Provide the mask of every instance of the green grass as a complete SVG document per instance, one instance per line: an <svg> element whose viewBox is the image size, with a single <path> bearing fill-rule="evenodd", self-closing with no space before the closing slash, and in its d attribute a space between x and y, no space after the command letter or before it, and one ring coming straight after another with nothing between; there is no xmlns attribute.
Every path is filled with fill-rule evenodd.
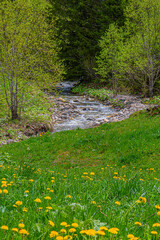
<svg viewBox="0 0 160 240"><path fill-rule="evenodd" d="M18 140L19 138L19 131L21 131L22 137L20 138L25 139L25 134L22 133L26 130L25 126L28 125L37 125L37 126L41 124L48 125L50 124L52 112L49 109L54 106L54 101L49 98L44 92L40 90L35 86L32 86L28 87L28 92L25 96L24 103L23 107L21 111L20 120L16 120L12 121L11 118L11 114L4 97L1 93L0 96L0 143L4 141L4 140L11 139Z"/></svg>
<svg viewBox="0 0 160 240"><path fill-rule="evenodd" d="M107 100L115 107L124 107L124 104L119 100L114 98L113 95L113 91L112 91L108 89L107 90L105 86L99 87L95 84L86 85L81 84L77 86L72 90L73 93L77 93L81 95L83 95L84 94L97 99L102 101Z"/></svg>
<svg viewBox="0 0 160 240"><path fill-rule="evenodd" d="M160 165L159 161L160 151L160 115L152 116L146 114L142 114L130 118L122 122L105 124L101 126L89 129L81 130L80 129L52 134L48 133L39 137L33 137L24 141L0 147L0 173L2 184L0 198L0 212L1 226L6 225L10 229L6 231L0 229L0 239L38 239L51 239L49 234L54 230L61 236L70 235L75 239L91 239L89 235L82 236L80 232L83 228L83 230L93 229L97 231L102 225L110 229L115 227L120 230L114 235L107 230L103 239L109 239L126 240L128 234L132 234L142 240L149 240L160 239L160 228L153 227L153 223L160 223L160 209L156 209L155 205L160 205ZM20 232L13 235L12 228L18 228L20 222L24 222L25 228L30 233L26 238L21 236ZM76 232L77 236L69 232L72 227L63 227L59 224L64 221L68 224L77 223ZM139 197L143 197L145 202L138 203ZM66 235L60 232L61 228L66 229ZM16 207L16 201L21 201L22 205ZM54 227L49 225L49 220L55 223ZM92 237L92 239L102 239L102 237L97 235L97 237ZM157 230L157 237L150 233ZM39 203L33 201L38 198L42 201ZM135 225L135 222L141 222L141 226ZM45 199L46 195L50 197L50 201ZM5 193L4 189L8 189L8 193ZM117 206L116 201L121 203Z"/></svg>

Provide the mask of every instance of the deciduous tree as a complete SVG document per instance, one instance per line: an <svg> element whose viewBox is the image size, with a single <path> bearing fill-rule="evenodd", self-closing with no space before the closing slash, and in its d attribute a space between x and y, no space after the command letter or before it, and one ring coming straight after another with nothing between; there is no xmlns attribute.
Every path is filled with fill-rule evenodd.
<svg viewBox="0 0 160 240"><path fill-rule="evenodd" d="M24 103L24 97L27 92L27 86L31 84L36 84L40 87L44 87L46 88L50 85L54 85L55 82L60 80L64 71L62 65L57 56L58 49L55 41L51 40L50 35L50 30L52 26L52 35L54 27L53 22L52 22L50 27L46 20L46 6L43 1L15 0L14 1L8 0L4 0L1 4L0 17L0 70L1 68L0 77L1 94L4 94L6 101L11 112L12 119L16 119L19 117L20 111Z"/></svg>

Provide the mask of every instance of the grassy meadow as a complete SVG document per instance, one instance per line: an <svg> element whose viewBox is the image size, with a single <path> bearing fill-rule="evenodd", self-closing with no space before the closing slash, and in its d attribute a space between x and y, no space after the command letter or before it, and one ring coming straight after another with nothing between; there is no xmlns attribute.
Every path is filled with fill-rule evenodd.
<svg viewBox="0 0 160 240"><path fill-rule="evenodd" d="M159 115L152 116L146 113L144 114L137 114L122 122L104 124L98 127L87 129L43 134L38 137L32 137L24 141L7 145L1 146L0 151L0 176L1 180L0 195L0 239L22 239L41 240L54 239L58 240L67 239L98 239L121 240L129 239L154 240L160 239L160 119Z"/></svg>

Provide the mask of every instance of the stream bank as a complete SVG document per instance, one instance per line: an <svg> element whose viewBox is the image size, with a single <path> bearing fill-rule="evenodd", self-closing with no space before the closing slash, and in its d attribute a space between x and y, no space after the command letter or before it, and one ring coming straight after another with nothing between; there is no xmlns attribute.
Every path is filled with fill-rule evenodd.
<svg viewBox="0 0 160 240"><path fill-rule="evenodd" d="M55 132L80 128L87 128L97 126L103 123L108 122L114 122L121 121L127 118L135 112L145 109L149 108L152 106L142 103L141 99L137 96L123 95L118 95L116 98L117 100L122 102L124 107L115 107L107 100L103 101L99 101L95 99L85 95L80 96L71 93L71 90L75 83L66 82L62 83L58 86L58 90L61 92L58 97L53 95L47 94L47 98L50 103L50 109L51 121L47 123L34 122L30 124L27 123L23 124L18 123L16 126L12 123L5 128L10 129L12 131L7 131L3 138L0 139L0 145L9 144L13 142L17 142L25 139L31 136L38 136L48 131Z"/></svg>

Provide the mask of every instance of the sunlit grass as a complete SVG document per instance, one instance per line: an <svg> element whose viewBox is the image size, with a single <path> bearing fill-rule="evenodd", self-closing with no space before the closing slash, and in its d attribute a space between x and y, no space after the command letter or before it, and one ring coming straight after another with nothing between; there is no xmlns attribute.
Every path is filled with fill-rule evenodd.
<svg viewBox="0 0 160 240"><path fill-rule="evenodd" d="M151 117L146 114L142 114L118 123L105 124L99 127L83 130L78 129L73 131L69 131L52 134L48 133L37 138L33 137L25 141L20 142L1 147L0 162L0 177L1 181L0 192L0 218L1 220L0 239L42 239L55 239L59 240L66 239L115 239L119 240L134 239L149 240L160 239L160 166L159 162L160 148L159 140L160 136L159 128L160 124L159 116Z"/></svg>
<svg viewBox="0 0 160 240"><path fill-rule="evenodd" d="M23 234L28 239L49 239L53 237L55 240L54 234L67 238L66 235L70 235L75 239L82 239L82 235L86 239L90 239L91 235L95 238L101 239L102 232L96 232L103 226L109 230L104 231L104 239L127 239L127 235L131 234L142 239L153 239L151 232L155 230L159 235L160 231L158 227L153 227L153 224L160 222L160 203L159 201L160 171L154 168L146 169L137 169L131 168L124 165L120 167L116 165L107 165L103 167L97 167L62 170L56 167L51 170L36 169L29 165L7 165L4 156L4 161L0 168L1 183L0 198L1 204L0 208L1 220L1 224L0 239L22 239ZM66 226L61 226L61 222L66 222ZM82 230L89 230L90 230L83 233ZM8 230L2 229L6 226ZM25 232L20 230L25 228ZM112 229L113 228L118 228L118 230ZM56 231L57 233L51 232Z"/></svg>

